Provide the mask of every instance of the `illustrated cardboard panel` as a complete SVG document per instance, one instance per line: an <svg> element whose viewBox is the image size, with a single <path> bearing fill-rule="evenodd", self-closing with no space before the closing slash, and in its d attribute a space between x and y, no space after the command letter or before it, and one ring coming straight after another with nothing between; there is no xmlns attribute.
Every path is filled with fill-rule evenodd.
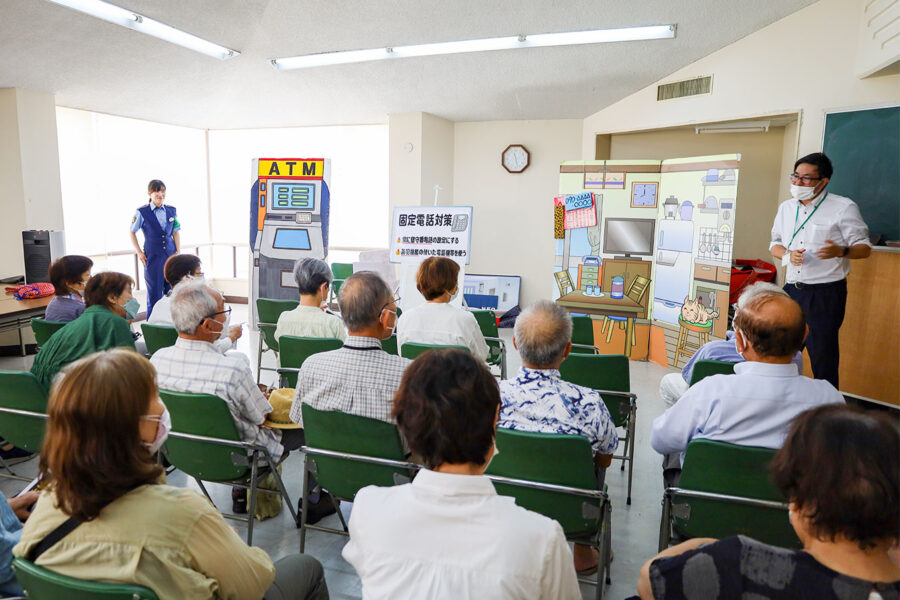
<svg viewBox="0 0 900 600"><path fill-rule="evenodd" d="M252 324L255 328L258 321L256 306L256 298L287 299L296 300L300 298L293 276L293 267L296 260L306 257L325 259L327 255L330 206L330 190L331 160L323 158L260 158L252 160L250 210L250 244L253 254L253 262L251 290Z"/></svg>
<svg viewBox="0 0 900 600"><path fill-rule="evenodd" d="M625 354L646 355L650 335L635 335L634 330L651 324L662 329L668 340L666 364L681 366L696 348L678 347L683 340L695 345L725 335L740 155L734 154L659 160L567 161L560 165L559 195L553 202L565 204L565 197L590 192L594 194L597 226L565 229L563 239L557 239L553 287L554 298L569 311L603 317L605 339L610 341L614 325L626 323Z"/></svg>

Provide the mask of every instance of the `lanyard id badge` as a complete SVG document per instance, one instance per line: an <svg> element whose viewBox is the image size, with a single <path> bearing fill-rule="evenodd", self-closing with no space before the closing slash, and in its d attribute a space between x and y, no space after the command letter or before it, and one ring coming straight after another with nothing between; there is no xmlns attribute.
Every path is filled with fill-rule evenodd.
<svg viewBox="0 0 900 600"><path fill-rule="evenodd" d="M795 220L794 224L795 228L792 235L787 247L789 249L799 232L803 229L806 224L812 217L827 197L828 193L815 205L813 210L800 225L799 227L796 226L799 215L799 210L800 206L798 202L797 210L795 214Z"/></svg>

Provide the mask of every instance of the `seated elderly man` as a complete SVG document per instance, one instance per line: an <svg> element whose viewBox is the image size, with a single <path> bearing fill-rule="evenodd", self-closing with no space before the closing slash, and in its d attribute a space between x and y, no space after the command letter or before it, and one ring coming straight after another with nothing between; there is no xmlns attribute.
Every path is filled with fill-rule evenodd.
<svg viewBox="0 0 900 600"><path fill-rule="evenodd" d="M171 295L170 304L173 322L179 336L174 346L160 349L150 359L157 372L159 387L165 390L216 395L225 401L243 441L262 445L277 460L291 450L299 448L303 442L302 430L296 429L277 430L262 425L272 408L266 397L256 384L255 379L246 361L230 355L222 355L213 345L220 335L230 309L225 309L222 295L199 281L186 281L176 286ZM232 494L235 512L246 512L246 495L242 488L234 488Z"/></svg>
<svg viewBox="0 0 900 600"><path fill-rule="evenodd" d="M681 373L669 373L662 378L659 389L660 396L667 406L671 406L688 390L696 362L700 360L714 360L735 363L739 363L745 360L736 349L735 336L733 331L726 331L726 340L714 340L703 345L690 359L683 368ZM786 292L781 288L773 284L765 282L758 282L747 287L740 295L737 302L736 311L740 311L752 298L761 293L773 293L787 296ZM802 373L803 363L802 352L797 352L794 356L792 361L797 365L798 371Z"/></svg>
<svg viewBox="0 0 900 600"><path fill-rule="evenodd" d="M596 466L604 468L610 466L612 455L618 444L618 437L609 412L599 393L594 390L561 380L558 368L571 350L572 323L568 313L554 302L544 300L536 303L521 313L515 323L513 343L521 356L523 365L515 379L500 381L501 404L498 427L522 431L580 435L590 440ZM581 574L589 574L597 569L598 553L589 546L576 544L574 552L575 569Z"/></svg>
<svg viewBox="0 0 900 600"><path fill-rule="evenodd" d="M324 310L323 305L328 298L333 276L331 269L324 261L316 258L304 258L296 261L293 272L300 296L300 303L295 309L281 313L278 319L275 334L276 340L284 335L307 337L346 339L346 332L341 318Z"/></svg>
<svg viewBox="0 0 900 600"><path fill-rule="evenodd" d="M376 272L362 271L348 277L340 289L339 302L342 317L349 333L341 349L315 354L306 359L301 368L289 418L302 426L301 404L306 403L319 410L334 410L393 423L392 412L394 395L399 387L404 369L412 361L388 353L381 349L381 340L390 337L397 321L396 306L392 292L385 281ZM327 507L333 505L326 491L317 502Z"/></svg>
<svg viewBox="0 0 900 600"><path fill-rule="evenodd" d="M820 405L844 402L843 396L827 381L811 379L800 375L792 359L802 346L808 332L803 311L795 301L785 295L773 293L755 295L735 316L735 347L746 361L736 365L734 375L715 375L704 379L693 386L668 410L653 421L650 443L654 450L667 456L664 466L665 485L674 485L679 477L683 452L692 439L703 438L741 445L777 449L782 445L792 420L800 413Z"/></svg>

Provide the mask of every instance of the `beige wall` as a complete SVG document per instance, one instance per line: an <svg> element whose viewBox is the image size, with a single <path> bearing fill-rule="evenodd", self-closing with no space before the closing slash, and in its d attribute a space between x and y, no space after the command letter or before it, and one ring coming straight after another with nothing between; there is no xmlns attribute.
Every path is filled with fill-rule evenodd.
<svg viewBox="0 0 900 600"><path fill-rule="evenodd" d="M798 155L821 150L825 110L900 102L900 74L860 79L855 75L860 13L858 0L821 0L677 71L669 76L594 114L585 119L581 157L592 159L595 151L594 135L764 116L802 111L797 149ZM713 75L712 93L708 95L656 102L656 88L658 84L705 75ZM807 77L797 77L801 73L813 73Z"/></svg>
<svg viewBox="0 0 900 600"><path fill-rule="evenodd" d="M422 136L421 143L422 147L421 188L421 203L430 205L434 203L435 185L440 187L438 199L438 205L453 205L454 153L454 123L427 113L422 113Z"/></svg>
<svg viewBox="0 0 900 600"><path fill-rule="evenodd" d="M464 122L455 125L454 174L454 205L473 205L473 221L472 260L466 271L473 273L522 275L521 303L523 307L539 299L550 297L554 259L553 220L552 198L558 193L560 162L577 157L581 144L581 120L543 120L538 121ZM501 166L500 155L509 144L523 144L530 152L530 165L522 174L510 174Z"/></svg>
<svg viewBox="0 0 900 600"><path fill-rule="evenodd" d="M779 193L785 132L783 128L772 128L766 133L698 134L692 129L674 129L643 133L611 135L610 156L611 160L632 159L663 159L733 153L741 153L737 208L735 216L735 235L734 258L759 258L772 262L768 252L771 224L768 220L757 218L760 213L774 213L783 194Z"/></svg>

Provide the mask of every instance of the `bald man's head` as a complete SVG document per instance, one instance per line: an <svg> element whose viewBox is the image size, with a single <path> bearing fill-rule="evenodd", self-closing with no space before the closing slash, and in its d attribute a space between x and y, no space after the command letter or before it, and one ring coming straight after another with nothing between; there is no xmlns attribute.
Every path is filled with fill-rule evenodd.
<svg viewBox="0 0 900 600"><path fill-rule="evenodd" d="M739 310L734 320L734 328L742 332L747 342L760 357L774 358L792 357L801 349L806 333L806 320L802 309L794 300L787 296L773 293L762 293L750 299L744 307Z"/></svg>

